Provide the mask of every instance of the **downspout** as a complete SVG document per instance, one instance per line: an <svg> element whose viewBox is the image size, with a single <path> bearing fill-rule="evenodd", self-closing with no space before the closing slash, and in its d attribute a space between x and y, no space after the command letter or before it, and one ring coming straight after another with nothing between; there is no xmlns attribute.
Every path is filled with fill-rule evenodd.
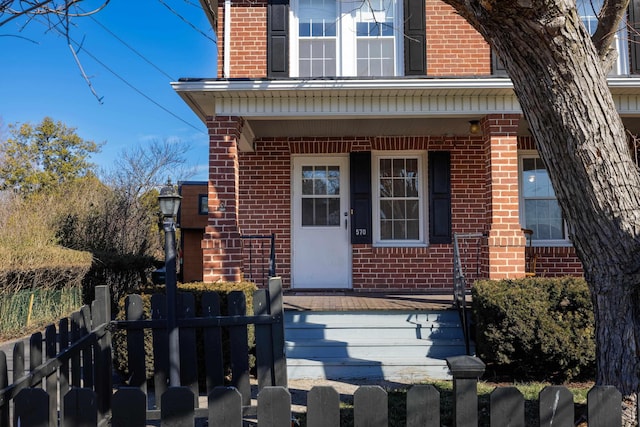
<svg viewBox="0 0 640 427"><path fill-rule="evenodd" d="M230 78L230 52L231 22L231 0L225 0L224 5L224 41L223 76L225 78Z"/></svg>

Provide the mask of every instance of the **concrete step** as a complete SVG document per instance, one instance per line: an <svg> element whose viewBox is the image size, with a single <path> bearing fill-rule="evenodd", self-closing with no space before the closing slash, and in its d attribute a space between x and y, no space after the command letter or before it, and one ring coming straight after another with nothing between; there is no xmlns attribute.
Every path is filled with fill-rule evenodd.
<svg viewBox="0 0 640 427"><path fill-rule="evenodd" d="M450 373L444 360L427 358L415 359L401 359L387 360L383 363L353 358L338 358L330 360L319 361L300 359L288 360L288 379L324 379L337 380L365 378L371 380L382 379L390 381L415 382L420 382L432 379L451 379Z"/></svg>
<svg viewBox="0 0 640 427"><path fill-rule="evenodd" d="M358 312L286 312L285 317L285 332L288 373L290 379L317 378L333 379L366 378L409 381L450 378L445 358L467 353L457 311L451 310L429 312L392 312L386 311Z"/></svg>
<svg viewBox="0 0 640 427"><path fill-rule="evenodd" d="M398 357L398 355L408 358L425 356L442 359L454 354L464 354L466 350L464 340L411 340L401 339L382 341L377 341L362 339L353 339L346 342L327 340L302 340L293 342L287 341L285 346L287 357L295 359L299 358L316 359L331 358L340 355L366 359L381 360Z"/></svg>

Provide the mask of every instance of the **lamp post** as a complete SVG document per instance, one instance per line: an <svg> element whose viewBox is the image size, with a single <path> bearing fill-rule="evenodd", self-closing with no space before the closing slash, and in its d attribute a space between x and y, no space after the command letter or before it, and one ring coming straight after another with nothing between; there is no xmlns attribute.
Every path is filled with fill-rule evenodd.
<svg viewBox="0 0 640 427"><path fill-rule="evenodd" d="M169 346L169 374L170 386L180 386L180 365L179 342L179 331L177 327L177 289L175 225L174 218L177 215L180 204L181 196L179 195L169 179L166 184L160 191L158 198L161 211L164 219L163 226L165 237L165 279L167 310L167 326Z"/></svg>

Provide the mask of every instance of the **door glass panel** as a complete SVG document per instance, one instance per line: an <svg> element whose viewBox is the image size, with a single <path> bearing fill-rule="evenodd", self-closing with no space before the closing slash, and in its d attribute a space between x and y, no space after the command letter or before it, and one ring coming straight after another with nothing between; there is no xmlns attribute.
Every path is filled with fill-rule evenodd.
<svg viewBox="0 0 640 427"><path fill-rule="evenodd" d="M302 166L302 226L340 226L340 170L338 166Z"/></svg>

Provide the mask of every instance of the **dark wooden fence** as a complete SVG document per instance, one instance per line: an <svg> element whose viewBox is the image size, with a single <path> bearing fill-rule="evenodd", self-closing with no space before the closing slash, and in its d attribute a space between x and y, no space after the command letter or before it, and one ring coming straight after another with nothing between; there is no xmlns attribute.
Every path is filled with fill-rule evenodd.
<svg viewBox="0 0 640 427"><path fill-rule="evenodd" d="M198 408L199 387L206 386L205 396L210 394L215 387L229 385L239 390L246 413L250 412L251 398L248 327L254 324L256 369L258 389L268 386L287 386L286 361L284 351L284 319L281 278L271 278L267 289L257 290L253 295L253 315L248 316L245 295L242 291L231 291L227 297L227 313L221 316L221 304L217 293L209 292L202 294L201 317L195 317L196 310L194 294L180 292L178 300L178 320L180 351L180 384L190 389L193 395L198 416L206 416L207 408ZM139 295L128 295L126 302L126 320L112 322L115 328L127 330L128 377L127 385L138 388L146 393L147 387L147 361L145 351L145 329L151 329L153 338L153 399L147 411L147 419L160 419L163 403L163 395L168 387L169 372L168 337L166 326L166 297L157 293L151 300L151 320L143 320L143 301ZM228 349L227 358L223 357L223 348Z"/></svg>
<svg viewBox="0 0 640 427"><path fill-rule="evenodd" d="M23 341L16 343L12 355L13 361L12 366L13 376L11 384L9 379L6 353L0 350L0 426L57 426L59 413L64 425L86 425L72 422L73 416L84 403L74 399L82 389L93 394L90 409L95 409L96 418L92 425L105 424L111 411L112 379L111 339L109 330L111 301L107 287L96 287L96 299L91 307L85 306L79 311L60 321L58 327L51 325L46 328L44 336L39 332L30 337L27 354ZM27 357L29 361L28 371L24 368Z"/></svg>
<svg viewBox="0 0 640 427"><path fill-rule="evenodd" d="M13 354L13 382L9 383L6 353L0 351L0 426L38 427L111 425L116 426L144 426L155 418L164 426L193 426L196 419L208 420L208 425L241 427L247 414L255 415L260 427L289 427L291 423L291 397L286 388L286 362L284 358L281 281L275 278L270 280L269 289L258 291L254 297L254 316L246 316L242 310L244 299L238 295L231 298L231 316L220 316L216 310L215 297L205 297L207 310L202 317L183 316L179 321L180 333L182 387L167 387L167 368L162 347L156 346L154 389L158 404L152 405L147 393L144 363L142 334L145 328L152 328L155 341L166 343L162 331L167 328L161 314L150 320L111 321L109 293L106 287L96 288L96 301L55 326L49 326L43 334L33 334L29 344L29 370L25 369L25 351L23 343L16 344ZM453 425L457 427L476 427L478 423L477 381L485 367L479 359L467 355L447 359L453 375ZM417 384L407 392L406 426L440 426L440 395L433 386ZM354 395L354 426L385 427L389 424L386 392L378 386L362 386ZM568 427L574 425L574 408L572 394L564 387L552 386L543 390L539 399L540 426ZM594 387L588 395L588 422L590 427L621 426L621 395L614 387ZM490 398L490 422L492 427L524 426L524 398L515 387L495 389ZM340 422L339 394L331 387L315 387L307 395L307 426L337 427ZM112 384L111 331L115 326L129 331L131 375L128 385L114 389ZM247 324L255 324L258 392L255 414L247 410L250 397L246 339ZM195 340L191 336L199 327L205 336L206 383L205 404L199 408L197 370L193 371ZM222 329L230 330L229 344L234 362L230 386L223 386L223 363L220 359ZM186 312L194 313L187 296ZM133 296L130 305L137 306Z"/></svg>

